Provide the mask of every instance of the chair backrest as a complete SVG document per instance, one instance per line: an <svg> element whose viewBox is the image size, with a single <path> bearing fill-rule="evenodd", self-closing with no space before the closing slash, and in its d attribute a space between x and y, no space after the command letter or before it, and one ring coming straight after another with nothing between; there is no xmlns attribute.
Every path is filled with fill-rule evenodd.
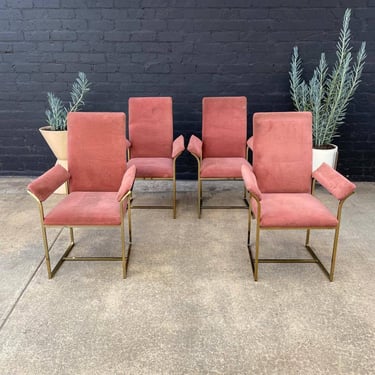
<svg viewBox="0 0 375 375"><path fill-rule="evenodd" d="M70 192L77 191L118 191L126 168L125 119L125 113L72 112L68 114L67 120L68 132L68 166L71 177L69 185Z"/></svg>
<svg viewBox="0 0 375 375"><path fill-rule="evenodd" d="M131 143L131 158L140 157L171 157L172 153L173 135L173 122L172 101L172 97L148 97L144 98L129 98L129 139Z"/></svg>
<svg viewBox="0 0 375 375"><path fill-rule="evenodd" d="M246 157L247 120L247 101L246 97L205 97L202 101L202 130L203 152L203 157Z"/></svg>
<svg viewBox="0 0 375 375"><path fill-rule="evenodd" d="M307 193L311 192L312 159L312 116L310 112L275 112L273 113L255 113L253 117L253 166L254 172L257 178L258 185L262 193Z"/></svg>

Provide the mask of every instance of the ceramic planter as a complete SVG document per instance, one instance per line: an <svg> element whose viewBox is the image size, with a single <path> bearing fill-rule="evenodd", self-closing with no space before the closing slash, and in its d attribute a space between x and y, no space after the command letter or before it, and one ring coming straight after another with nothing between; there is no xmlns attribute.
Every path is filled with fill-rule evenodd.
<svg viewBox="0 0 375 375"><path fill-rule="evenodd" d="M313 148L313 161L312 170L314 171L324 162L331 166L332 168L336 169L337 164L338 152L338 148L336 145L330 144L323 148Z"/></svg>
<svg viewBox="0 0 375 375"><path fill-rule="evenodd" d="M52 131L50 126L44 126L39 129L40 132L53 153L57 159L56 164L61 164L64 168L68 169L67 156L67 137L68 131ZM54 192L60 194L65 194L65 188L63 184Z"/></svg>

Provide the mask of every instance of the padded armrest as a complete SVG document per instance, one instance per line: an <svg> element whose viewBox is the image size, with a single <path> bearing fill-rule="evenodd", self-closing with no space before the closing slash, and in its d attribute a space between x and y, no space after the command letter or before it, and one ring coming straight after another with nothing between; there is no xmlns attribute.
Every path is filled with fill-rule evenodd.
<svg viewBox="0 0 375 375"><path fill-rule="evenodd" d="M250 166L246 164L245 164L241 166L241 171L245 186L248 191L260 201L262 200L262 195L259 189L257 182L256 177L252 170Z"/></svg>
<svg viewBox="0 0 375 375"><path fill-rule="evenodd" d="M179 137L174 140L173 144L172 155L172 159L177 158L185 149L184 143L184 139L183 135L180 135Z"/></svg>
<svg viewBox="0 0 375 375"><path fill-rule="evenodd" d="M192 135L189 141L188 148L187 146L188 151L199 158L202 158L202 142L199 138L194 135Z"/></svg>
<svg viewBox="0 0 375 375"><path fill-rule="evenodd" d="M250 150L253 150L253 136L251 136L247 141L247 145Z"/></svg>
<svg viewBox="0 0 375 375"><path fill-rule="evenodd" d="M343 200L355 191L356 185L351 182L342 175L327 164L323 163L319 168L314 171L312 176L334 196L339 200Z"/></svg>
<svg viewBox="0 0 375 375"><path fill-rule="evenodd" d="M119 189L116 197L119 202L120 202L123 197L131 190L134 183L135 178L136 174L136 166L134 165L129 168L126 171L123 177L120 188Z"/></svg>
<svg viewBox="0 0 375 375"><path fill-rule="evenodd" d="M56 189L64 183L69 180L70 176L69 172L59 164L57 164L47 171L28 185L27 189L33 194L42 202L46 200Z"/></svg>

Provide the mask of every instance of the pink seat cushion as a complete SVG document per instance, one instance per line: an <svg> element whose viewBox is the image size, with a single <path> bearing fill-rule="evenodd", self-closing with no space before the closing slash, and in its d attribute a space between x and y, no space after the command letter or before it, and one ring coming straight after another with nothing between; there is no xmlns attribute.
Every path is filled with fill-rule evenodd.
<svg viewBox="0 0 375 375"><path fill-rule="evenodd" d="M221 157L246 157L247 121L247 101L246 97L205 97L202 102L202 130L203 152L203 158L210 157L210 158Z"/></svg>
<svg viewBox="0 0 375 375"><path fill-rule="evenodd" d="M152 158L143 157L141 158L132 158L128 163L128 168L135 164L136 168L136 177L141 178L173 178L173 160L170 158L156 158L152 157Z"/></svg>
<svg viewBox="0 0 375 375"><path fill-rule="evenodd" d="M242 165L246 165L251 166L245 158L239 157L219 157L215 158L203 158L201 166L201 178L242 178L241 169Z"/></svg>
<svg viewBox="0 0 375 375"><path fill-rule="evenodd" d="M90 226L101 225L121 225L120 210L120 205L116 198L117 192L72 192L47 214L44 220L44 225L58 225L71 226L86 225ZM126 201L125 199L124 208L124 214L126 211Z"/></svg>
<svg viewBox="0 0 375 375"><path fill-rule="evenodd" d="M338 222L336 217L315 197L307 193L262 193L260 227L290 227L301 228L324 227L334 228ZM253 213L257 214L257 205L253 199L252 204Z"/></svg>

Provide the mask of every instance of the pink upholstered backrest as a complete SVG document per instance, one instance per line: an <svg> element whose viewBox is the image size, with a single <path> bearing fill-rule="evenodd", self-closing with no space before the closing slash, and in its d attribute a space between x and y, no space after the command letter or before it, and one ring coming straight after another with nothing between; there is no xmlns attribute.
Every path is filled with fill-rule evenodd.
<svg viewBox="0 0 375 375"><path fill-rule="evenodd" d="M70 192L77 191L118 191L126 168L125 121L125 113L114 113L74 112L68 114L67 120L68 126L68 167L71 178L69 186Z"/></svg>
<svg viewBox="0 0 375 375"><path fill-rule="evenodd" d="M203 157L245 157L246 151L247 123L247 101L246 97L205 97L202 102L202 130L203 152Z"/></svg>
<svg viewBox="0 0 375 375"><path fill-rule="evenodd" d="M302 193L311 191L312 160L312 116L310 112L278 112L273 113L255 113L253 119L253 169L257 179L258 185L262 193Z"/></svg>
<svg viewBox="0 0 375 375"><path fill-rule="evenodd" d="M172 101L172 97L150 97L146 98L129 98L129 138L132 145L131 150L131 157L171 157L172 153L173 133L173 124Z"/></svg>

